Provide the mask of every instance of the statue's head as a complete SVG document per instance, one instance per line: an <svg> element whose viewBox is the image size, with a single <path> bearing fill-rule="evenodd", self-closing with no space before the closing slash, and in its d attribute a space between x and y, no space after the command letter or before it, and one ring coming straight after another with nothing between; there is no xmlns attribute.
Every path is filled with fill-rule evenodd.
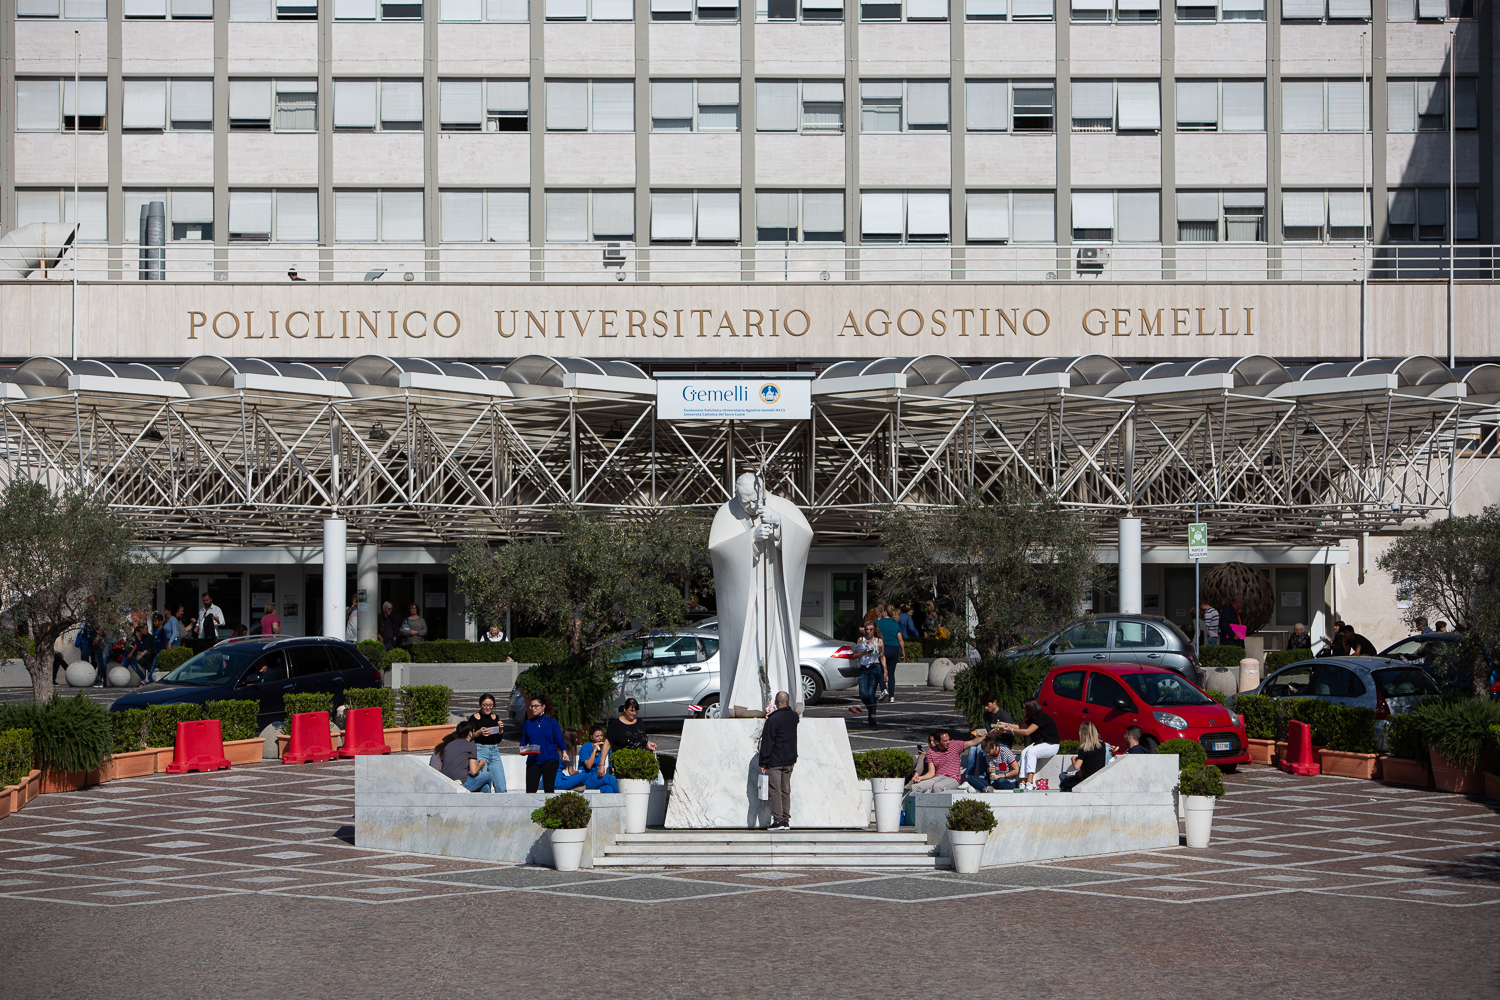
<svg viewBox="0 0 1500 1000"><path fill-rule="evenodd" d="M761 489L761 479L756 473L744 473L736 479L735 487L736 495L742 507L749 513L754 514L758 507Z"/></svg>

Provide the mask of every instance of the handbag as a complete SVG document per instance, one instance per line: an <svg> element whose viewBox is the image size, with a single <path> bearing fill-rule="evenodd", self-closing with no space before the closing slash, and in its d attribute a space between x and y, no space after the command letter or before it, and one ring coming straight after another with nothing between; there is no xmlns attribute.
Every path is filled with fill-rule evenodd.
<svg viewBox="0 0 1500 1000"><path fill-rule="evenodd" d="M761 773L758 777L758 787L757 792L759 800L764 801L769 801L769 775L765 773Z"/></svg>

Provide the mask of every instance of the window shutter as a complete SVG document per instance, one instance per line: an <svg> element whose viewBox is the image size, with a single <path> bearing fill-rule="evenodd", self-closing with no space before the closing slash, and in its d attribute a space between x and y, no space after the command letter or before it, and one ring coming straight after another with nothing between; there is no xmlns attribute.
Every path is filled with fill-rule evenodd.
<svg viewBox="0 0 1500 1000"><path fill-rule="evenodd" d="M1324 128L1323 101L1324 97L1324 84L1320 81L1283 81L1283 132L1321 132Z"/></svg>
<svg viewBox="0 0 1500 1000"><path fill-rule="evenodd" d="M335 193L335 240L339 242L375 242L378 238L377 215L378 191L345 191Z"/></svg>
<svg viewBox="0 0 1500 1000"><path fill-rule="evenodd" d="M316 191L278 191L276 195L276 226L275 239L280 242L316 243L319 237L318 196Z"/></svg>
<svg viewBox="0 0 1500 1000"><path fill-rule="evenodd" d="M172 0L171 5L172 14L174 18L192 18L211 19L213 15L213 0Z"/></svg>
<svg viewBox="0 0 1500 1000"><path fill-rule="evenodd" d="M1324 0L1282 0L1282 19L1321 19L1324 11Z"/></svg>
<svg viewBox="0 0 1500 1000"><path fill-rule="evenodd" d="M124 92L122 123L123 129L164 129L166 122L166 80L123 80Z"/></svg>
<svg viewBox="0 0 1500 1000"><path fill-rule="evenodd" d="M546 195L546 239L550 242L589 242L587 222L588 193L571 191L562 192L548 191Z"/></svg>
<svg viewBox="0 0 1500 1000"><path fill-rule="evenodd" d="M1224 11L1264 13L1265 8L1265 0L1221 0L1220 8ZM1204 3L1205 6L1211 6L1211 3Z"/></svg>
<svg viewBox="0 0 1500 1000"><path fill-rule="evenodd" d="M106 5L105 0L64 0L64 17L68 19L106 19Z"/></svg>
<svg viewBox="0 0 1500 1000"><path fill-rule="evenodd" d="M230 119L240 121L268 121L271 116L271 81L263 80L230 80Z"/></svg>
<svg viewBox="0 0 1500 1000"><path fill-rule="evenodd" d="M756 82L756 130L766 132L797 131L797 84L793 82Z"/></svg>
<svg viewBox="0 0 1500 1000"><path fill-rule="evenodd" d="M59 193L55 191L15 191L16 217L16 227L30 225L38 222L52 224L61 222Z"/></svg>
<svg viewBox="0 0 1500 1000"><path fill-rule="evenodd" d="M1328 130L1338 132L1359 132L1364 131L1367 118L1364 84L1359 81L1328 81Z"/></svg>
<svg viewBox="0 0 1500 1000"><path fill-rule="evenodd" d="M170 87L170 103L171 121L176 122L213 122L213 82L209 80L172 80Z"/></svg>
<svg viewBox="0 0 1500 1000"><path fill-rule="evenodd" d="M1371 15L1371 0L1329 0L1328 15L1330 19L1369 19Z"/></svg>
<svg viewBox="0 0 1500 1000"><path fill-rule="evenodd" d="M1443 188L1419 188L1417 192L1418 224L1423 227L1445 225L1447 220L1447 190Z"/></svg>
<svg viewBox="0 0 1500 1000"><path fill-rule="evenodd" d="M944 82L912 82L907 85L907 121L910 126L934 125L946 127L949 121L949 97L948 84Z"/></svg>
<svg viewBox="0 0 1500 1000"><path fill-rule="evenodd" d="M592 0L593 10L593 20L598 21L631 21L633 17L633 5L632 0Z"/></svg>
<svg viewBox="0 0 1500 1000"><path fill-rule="evenodd" d="M693 235L692 205L693 197L691 192L656 192L651 195L651 240L684 241L691 240Z"/></svg>
<svg viewBox="0 0 1500 1000"><path fill-rule="evenodd" d="M634 85L630 82L594 82L593 87L593 132L634 132Z"/></svg>
<svg viewBox="0 0 1500 1000"><path fill-rule="evenodd" d="M334 0L334 18L340 20L374 20L377 15L377 0Z"/></svg>
<svg viewBox="0 0 1500 1000"><path fill-rule="evenodd" d="M59 113L59 88L56 80L23 80L16 80L16 129L20 131L55 131L60 128L61 120Z"/></svg>
<svg viewBox="0 0 1500 1000"><path fill-rule="evenodd" d="M796 192L781 192L756 192L755 199L757 228L766 229L790 229L795 231L797 227Z"/></svg>
<svg viewBox="0 0 1500 1000"><path fill-rule="evenodd" d="M1417 12L1419 17L1425 19L1444 19L1448 13L1448 0L1418 0Z"/></svg>
<svg viewBox="0 0 1500 1000"><path fill-rule="evenodd" d="M802 196L802 228L804 233L843 233L845 229L844 204L843 192L804 192Z"/></svg>
<svg viewBox="0 0 1500 1000"><path fill-rule="evenodd" d="M442 80L440 84L440 123L444 125L455 124L481 125L484 117L481 96L483 80ZM446 224L443 238L448 240Z"/></svg>
<svg viewBox="0 0 1500 1000"><path fill-rule="evenodd" d="M712 81L698 83L698 127L703 130L737 131L739 126L739 82Z"/></svg>
<svg viewBox="0 0 1500 1000"><path fill-rule="evenodd" d="M123 13L126 18L165 18L167 10L167 0L124 0Z"/></svg>
<svg viewBox="0 0 1500 1000"><path fill-rule="evenodd" d="M706 81L698 83L698 105L727 106L737 106L739 102L739 81Z"/></svg>
<svg viewBox="0 0 1500 1000"><path fill-rule="evenodd" d="M1479 235L1479 224L1477 191L1473 189L1460 189L1455 192L1455 240L1477 240Z"/></svg>
<svg viewBox="0 0 1500 1000"><path fill-rule="evenodd" d="M594 192L592 196L593 206L593 235L595 239L616 238L626 240L634 239L635 195L630 190L609 192Z"/></svg>
<svg viewBox="0 0 1500 1000"><path fill-rule="evenodd" d="M1071 7L1073 11L1080 11L1101 10L1106 11L1110 10L1113 5L1113 0L1071 0Z"/></svg>
<svg viewBox="0 0 1500 1000"><path fill-rule="evenodd" d="M484 216L483 207L483 191L441 191L440 196L440 240L445 243L452 242L474 243L482 241Z"/></svg>
<svg viewBox="0 0 1500 1000"><path fill-rule="evenodd" d="M1416 107L1413 81L1406 80L1387 83L1388 98L1388 112L1387 131L1392 132L1412 132L1416 130Z"/></svg>
<svg viewBox="0 0 1500 1000"><path fill-rule="evenodd" d="M1154 12L1160 10L1160 0L1118 0L1118 10L1150 11Z"/></svg>
<svg viewBox="0 0 1500 1000"><path fill-rule="evenodd" d="M1219 84L1215 82L1177 82L1176 87L1176 116L1178 125L1217 125L1219 120Z"/></svg>
<svg viewBox="0 0 1500 1000"><path fill-rule="evenodd" d="M906 13L908 21L926 20L944 21L948 20L948 0L906 0Z"/></svg>
<svg viewBox="0 0 1500 1000"><path fill-rule="evenodd" d="M968 194L966 206L966 238L968 242L1004 241L1009 239L1009 197L1005 194Z"/></svg>
<svg viewBox="0 0 1500 1000"><path fill-rule="evenodd" d="M1009 127L1009 103L1008 84L1001 82L967 82L965 104L966 126L969 131L1007 131Z"/></svg>
<svg viewBox="0 0 1500 1000"><path fill-rule="evenodd" d="M441 0L440 13L440 20L446 22L476 22L482 19L482 0ZM444 240L449 238L444 234Z"/></svg>
<svg viewBox="0 0 1500 1000"><path fill-rule="evenodd" d="M1282 221L1284 227L1313 227L1320 228L1325 224L1326 218L1324 196L1321 191L1284 191L1282 197Z"/></svg>
<svg viewBox="0 0 1500 1000"><path fill-rule="evenodd" d="M1368 202L1364 193L1360 191L1338 191L1328 193L1329 226L1334 227L1348 227L1355 228L1368 227L1372 221Z"/></svg>
<svg viewBox="0 0 1500 1000"><path fill-rule="evenodd" d="M1426 116L1442 116L1446 110L1446 80L1420 80L1415 82L1415 106L1419 115Z"/></svg>
<svg viewBox="0 0 1500 1000"><path fill-rule="evenodd" d="M1072 228L1077 229L1114 230L1114 198L1111 192L1076 192L1072 192Z"/></svg>
<svg viewBox="0 0 1500 1000"><path fill-rule="evenodd" d="M951 219L949 209L949 192L908 192L907 197L907 231L909 236L949 236L951 232Z"/></svg>
<svg viewBox="0 0 1500 1000"><path fill-rule="evenodd" d="M1416 0L1387 0L1387 21L1392 22L1411 22L1416 20Z"/></svg>
<svg viewBox="0 0 1500 1000"><path fill-rule="evenodd" d="M837 10L841 11L845 8L843 0L803 0L803 6L804 10Z"/></svg>
<svg viewBox="0 0 1500 1000"><path fill-rule="evenodd" d="M966 19L971 20L1003 20L1007 13L1008 7L1008 0L966 0Z"/></svg>
<svg viewBox="0 0 1500 1000"><path fill-rule="evenodd" d="M1219 197L1217 192L1178 192L1177 197L1177 209L1176 216L1178 221L1208 221L1217 222L1219 215Z"/></svg>
<svg viewBox="0 0 1500 1000"><path fill-rule="evenodd" d="M60 0L18 0L17 7L17 17L22 18L55 18L59 16Z"/></svg>
<svg viewBox="0 0 1500 1000"><path fill-rule="evenodd" d="M707 241L737 241L740 237L740 196L738 191L722 192L699 192L697 196L697 239Z"/></svg>
<svg viewBox="0 0 1500 1000"><path fill-rule="evenodd" d="M495 22L522 23L529 21L529 5L528 0L485 0L488 20Z"/></svg>
<svg viewBox="0 0 1500 1000"><path fill-rule="evenodd" d="M1118 224L1115 236L1117 241L1150 243L1159 242L1161 227L1160 196L1157 191L1145 192L1119 192L1118 197Z"/></svg>
<svg viewBox="0 0 1500 1000"><path fill-rule="evenodd" d="M101 80L83 80L79 82L80 106L79 117L103 117L106 112L106 83ZM63 89L63 116L70 116L74 115L74 81L65 79Z"/></svg>
<svg viewBox="0 0 1500 1000"><path fill-rule="evenodd" d="M693 8L693 0L651 0L651 10L653 14L690 14Z"/></svg>
<svg viewBox="0 0 1500 1000"><path fill-rule="evenodd" d="M373 128L376 123L376 82L371 80L335 80L334 127L353 128Z"/></svg>
<svg viewBox="0 0 1500 1000"><path fill-rule="evenodd" d="M1415 225L1417 218L1416 189L1392 189L1389 194L1388 222L1392 225Z"/></svg>
<svg viewBox="0 0 1500 1000"><path fill-rule="evenodd" d="M1013 193L1012 198L1013 223L1012 242L1033 242L1050 243L1056 240L1055 221L1055 200L1053 194L1023 193Z"/></svg>
<svg viewBox="0 0 1500 1000"><path fill-rule="evenodd" d="M423 242L425 238L424 225L424 195L422 191L381 191L381 240L385 242Z"/></svg>
<svg viewBox="0 0 1500 1000"><path fill-rule="evenodd" d="M272 0L230 0L230 21L247 22L265 22L274 20L273 5Z"/></svg>
<svg viewBox="0 0 1500 1000"><path fill-rule="evenodd" d="M505 80L503 81L489 81L487 87L487 105L489 111L500 112L516 112L525 113L529 112L529 83L524 80Z"/></svg>
<svg viewBox="0 0 1500 1000"><path fill-rule="evenodd" d="M549 81L546 85L546 128L553 131L583 131L587 129L588 119L587 109L588 89L587 83L580 81Z"/></svg>
<svg viewBox="0 0 1500 1000"><path fill-rule="evenodd" d="M1053 15L1053 0L1012 0L1011 8L1013 19L1050 19Z"/></svg>
<svg viewBox="0 0 1500 1000"><path fill-rule="evenodd" d="M651 113L652 119L685 119L691 123L693 116L693 85L691 81L655 81L650 84Z"/></svg>
<svg viewBox="0 0 1500 1000"><path fill-rule="evenodd" d="M530 243L529 211L530 207L529 191L491 191L486 194L487 208L488 241L499 243Z"/></svg>
<svg viewBox="0 0 1500 1000"><path fill-rule="evenodd" d="M213 191L173 191L171 202L171 221L186 223L211 223L213 219Z"/></svg>
<svg viewBox="0 0 1500 1000"><path fill-rule="evenodd" d="M550 20L584 20L587 15L587 0L545 0L545 19Z"/></svg>
<svg viewBox="0 0 1500 1000"><path fill-rule="evenodd" d="M261 236L269 238L272 232L271 221L272 195L270 191L230 191L229 196L229 229L231 236Z"/></svg>
<svg viewBox="0 0 1500 1000"><path fill-rule="evenodd" d="M1118 128L1124 130L1158 130L1161 126L1159 82L1122 82L1118 84L1119 102Z"/></svg>
<svg viewBox="0 0 1500 1000"><path fill-rule="evenodd" d="M1225 81L1222 85L1222 97L1223 111L1221 125L1222 130L1228 132L1265 132L1265 87L1262 81Z"/></svg>
<svg viewBox="0 0 1500 1000"><path fill-rule="evenodd" d="M1265 209L1265 193L1261 191L1224 191L1223 196L1223 203L1225 207L1249 207Z"/></svg>
<svg viewBox="0 0 1500 1000"><path fill-rule="evenodd" d="M903 233L902 218L902 195L898 192L863 192L860 197L861 207L861 231L864 236L899 236Z"/></svg>
<svg viewBox="0 0 1500 1000"><path fill-rule="evenodd" d="M382 81L380 87L380 115L382 123L420 123L423 119L422 81Z"/></svg>
<svg viewBox="0 0 1500 1000"><path fill-rule="evenodd" d="M1072 85L1072 115L1073 119L1113 120L1113 84L1108 81L1075 81Z"/></svg>
<svg viewBox="0 0 1500 1000"><path fill-rule="evenodd" d="M76 221L79 228L78 238L83 241L104 241L108 238L107 221L107 191L80 191L78 197L79 203L77 212L73 211L73 192L67 190L64 194L65 223Z"/></svg>

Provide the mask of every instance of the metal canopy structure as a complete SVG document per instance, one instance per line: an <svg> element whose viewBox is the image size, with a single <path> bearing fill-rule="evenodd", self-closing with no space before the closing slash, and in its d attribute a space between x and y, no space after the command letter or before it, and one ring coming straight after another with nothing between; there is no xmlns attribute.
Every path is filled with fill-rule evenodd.
<svg viewBox="0 0 1500 1000"><path fill-rule="evenodd" d="M32 358L0 382L2 474L100 488L146 540L179 544L258 545L318 542L324 517L345 516L353 537L385 544L449 544L474 531L499 538L549 531L551 513L566 504L627 514L670 505L716 507L739 471L766 468L772 488L802 506L823 542L871 538L881 509L893 504L941 508L972 492L984 498L1005 477L1020 477L1098 521L1103 538L1121 515L1142 517L1146 544L1180 543L1197 504L1222 543L1320 544L1445 509L1496 448L1500 408L1500 364L1455 370L1428 356L1288 368L1265 356L1128 366L1100 355L1008 361L965 367L943 356L836 362L813 381L813 419L796 423L670 422L655 419L655 381L630 362L532 355L501 366L364 356L335 367L204 356L167 368L116 362Z"/></svg>

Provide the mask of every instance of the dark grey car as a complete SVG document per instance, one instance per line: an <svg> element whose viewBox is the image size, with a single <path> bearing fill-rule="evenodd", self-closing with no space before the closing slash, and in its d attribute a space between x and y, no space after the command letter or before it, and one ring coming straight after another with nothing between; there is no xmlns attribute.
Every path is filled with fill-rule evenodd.
<svg viewBox="0 0 1500 1000"><path fill-rule="evenodd" d="M1427 672L1417 665L1380 657L1331 657L1308 659L1285 667L1267 677L1256 692L1275 698L1314 698L1345 706L1375 710L1379 747L1384 747L1384 720L1390 716L1408 713L1425 697L1439 694L1439 688Z"/></svg>
<svg viewBox="0 0 1500 1000"><path fill-rule="evenodd" d="M1162 617L1146 615L1102 614L1085 618L1038 642L1009 652L1009 656L1030 655L1049 655L1060 665L1086 665L1094 663L1133 663L1170 669L1195 682L1198 675L1198 661L1190 639L1172 622Z"/></svg>

